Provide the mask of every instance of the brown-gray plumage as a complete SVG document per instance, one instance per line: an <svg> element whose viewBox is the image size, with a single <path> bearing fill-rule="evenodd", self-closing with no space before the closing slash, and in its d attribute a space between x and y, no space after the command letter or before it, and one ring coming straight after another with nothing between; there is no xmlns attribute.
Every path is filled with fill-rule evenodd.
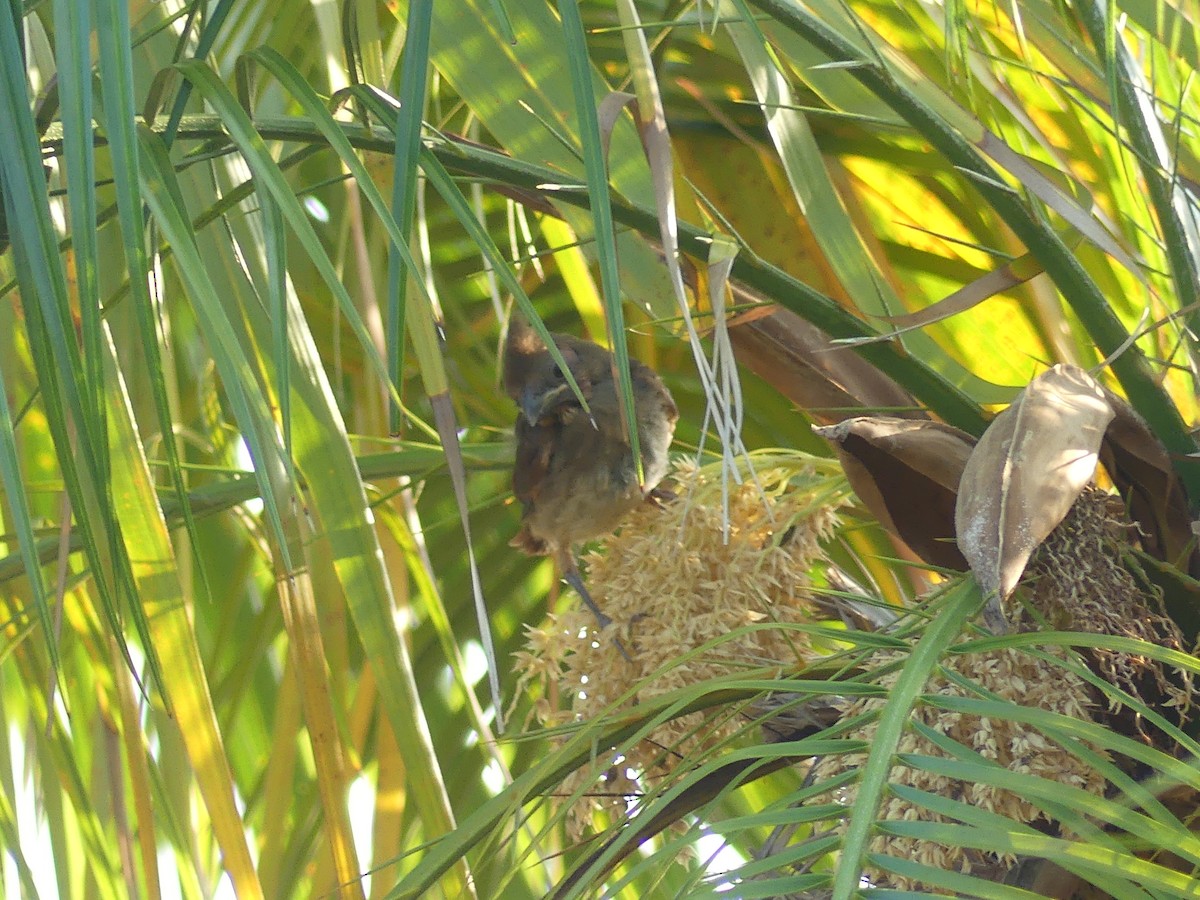
<svg viewBox="0 0 1200 900"><path fill-rule="evenodd" d="M667 470L669 449L678 415L672 396L652 369L637 361L630 362L644 482L640 485L620 406L611 353L594 343L558 333L552 336L588 404L591 414L585 413L566 379L540 338L527 323L513 316L504 353L504 388L520 408L515 427L517 448L513 477L514 493L524 506L521 528L510 543L530 555L554 555L566 579L594 613L603 628L609 621L594 603L580 578L573 550L578 543L612 532L626 514L652 495Z"/></svg>

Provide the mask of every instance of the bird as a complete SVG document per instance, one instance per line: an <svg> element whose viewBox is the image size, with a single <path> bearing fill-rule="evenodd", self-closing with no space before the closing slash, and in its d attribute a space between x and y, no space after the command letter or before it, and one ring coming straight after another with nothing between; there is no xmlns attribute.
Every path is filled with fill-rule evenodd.
<svg viewBox="0 0 1200 900"><path fill-rule="evenodd" d="M674 400L657 374L642 362L629 360L642 471L640 483L621 405L613 354L596 343L564 334L550 335L587 403L586 412L538 333L519 316L512 316L504 349L503 376L505 390L519 407L515 425L516 449L512 483L514 493L524 507L519 530L509 544L531 556L552 556L564 578L592 612L602 630L612 622L592 599L580 575L575 552L580 543L612 533L628 513L644 502L660 502L671 495L658 487L668 470L668 452L679 415Z"/></svg>

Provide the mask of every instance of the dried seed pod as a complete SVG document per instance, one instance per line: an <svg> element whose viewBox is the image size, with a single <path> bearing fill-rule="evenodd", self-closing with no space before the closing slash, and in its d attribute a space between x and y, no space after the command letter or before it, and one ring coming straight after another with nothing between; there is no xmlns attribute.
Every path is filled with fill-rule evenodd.
<svg viewBox="0 0 1200 900"><path fill-rule="evenodd" d="M1095 472L1101 440L1114 413L1101 387L1083 368L1058 364L1032 381L1008 408L993 421L969 458L962 476L955 517L959 545L989 602L983 614L988 627L997 634L1008 630L1000 604L1013 592L1033 551L1061 521Z"/></svg>
<svg viewBox="0 0 1200 900"><path fill-rule="evenodd" d="M847 478L861 501L884 527L904 541L924 561L944 568L965 570L968 562L955 544L954 514L960 479L975 441L970 435L946 424L879 416L852 418L833 426L815 428L814 432L834 443Z"/></svg>

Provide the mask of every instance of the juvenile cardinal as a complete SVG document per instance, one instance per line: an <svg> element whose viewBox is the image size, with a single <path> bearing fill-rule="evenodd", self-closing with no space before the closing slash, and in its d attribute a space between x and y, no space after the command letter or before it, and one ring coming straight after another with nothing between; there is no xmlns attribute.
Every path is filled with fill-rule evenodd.
<svg viewBox="0 0 1200 900"><path fill-rule="evenodd" d="M630 364L638 435L644 480L640 485L620 406L613 355L597 344L558 333L552 336L589 406L588 415L537 333L516 315L511 321L504 356L504 388L519 407L515 428L516 446L512 489L524 506L521 528L510 544L530 555L553 555L564 577L592 611L602 629L611 621L598 607L583 584L575 558L576 544L612 532L626 514L648 498L657 498L656 487L667 472L669 448L679 414L669 392L652 369L633 359Z"/></svg>

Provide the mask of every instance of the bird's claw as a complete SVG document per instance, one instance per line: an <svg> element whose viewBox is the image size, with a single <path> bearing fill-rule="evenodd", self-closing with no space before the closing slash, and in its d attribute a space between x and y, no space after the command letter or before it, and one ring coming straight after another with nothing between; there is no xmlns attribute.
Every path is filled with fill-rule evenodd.
<svg viewBox="0 0 1200 900"><path fill-rule="evenodd" d="M599 631L603 632L612 623L612 619L605 614L595 602L584 584L577 567L564 572L564 578L568 583L579 595L596 619ZM632 658L619 638L614 635L613 640L619 652L626 661L632 663Z"/></svg>
<svg viewBox="0 0 1200 900"><path fill-rule="evenodd" d="M658 508L662 508L668 503L673 502L678 499L677 495L672 491L664 487L659 486L652 489L645 494L645 498L646 502Z"/></svg>
<svg viewBox="0 0 1200 900"><path fill-rule="evenodd" d="M603 632L614 622L611 618L602 612L586 592L580 594L585 601L597 621L598 631ZM614 635L613 638L615 645L621 655L627 662L632 663L633 659L625 647L621 639Z"/></svg>

